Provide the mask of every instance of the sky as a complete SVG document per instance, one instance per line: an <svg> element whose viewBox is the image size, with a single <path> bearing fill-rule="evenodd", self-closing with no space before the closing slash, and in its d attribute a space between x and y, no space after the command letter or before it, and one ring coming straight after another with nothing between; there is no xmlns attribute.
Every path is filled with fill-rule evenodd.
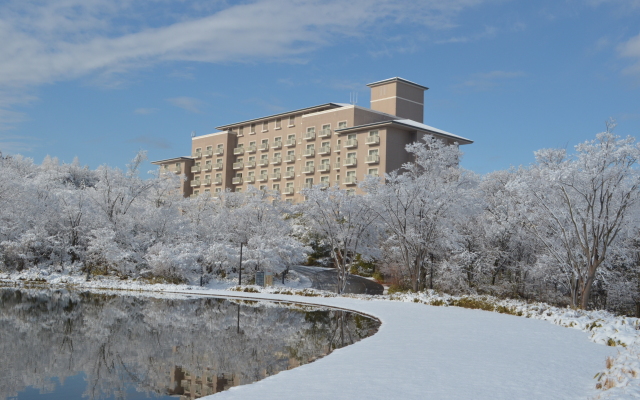
<svg viewBox="0 0 640 400"><path fill-rule="evenodd" d="M4 0L0 2L0 151L4 154L21 154L40 162L47 154L71 163L75 157L93 169L102 164L123 167L142 148L151 161L190 154L191 132L201 135L215 132L216 126L330 102L348 103L352 93L358 93L358 106L369 107L369 83L398 76L431 88L425 92L425 123L475 141L464 148L463 167L482 174L534 162L534 150L553 147L571 148L603 131L608 118L616 119L616 134L640 137L640 0L411 0L233 0Z"/></svg>

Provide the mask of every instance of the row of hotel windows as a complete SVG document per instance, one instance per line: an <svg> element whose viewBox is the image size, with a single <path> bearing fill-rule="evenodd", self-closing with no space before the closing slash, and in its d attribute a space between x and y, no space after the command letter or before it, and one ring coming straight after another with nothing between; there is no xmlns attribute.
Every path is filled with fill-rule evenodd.
<svg viewBox="0 0 640 400"><path fill-rule="evenodd" d="M299 190L312 187L318 184L325 187L342 184L351 185L355 185L357 182L355 171L348 171L343 182L341 179L341 175L335 175L335 181L331 182L328 175L321 177L319 182L314 182L314 178L306 178L303 185L297 189ZM275 183L270 186L272 190L280 192L282 187L282 193L286 195L291 195L295 193L295 189L294 182L288 182L283 184L283 186L279 183ZM368 170L367 176L379 176L377 167ZM261 190L268 190L268 185L262 184L257 187ZM214 189L214 193L218 193L222 192L222 188L218 187ZM200 194L200 190L196 188L192 194L196 195ZM237 181L238 177L234 179L239 184L244 183L242 180L242 176L240 175L240 181ZM237 192L241 192L242 188L236 186L235 191ZM203 191L204 193L211 192L211 189L205 188ZM254 183L254 179L249 179L246 183ZM216 176L216 179L223 179L220 177ZM254 177L253 175L249 175L249 177ZM198 188L200 185L198 181ZM195 187L194 183L191 184Z"/></svg>
<svg viewBox="0 0 640 400"><path fill-rule="evenodd" d="M195 158L200 158L204 155L206 157L211 157L214 155L223 155L223 144L218 144L214 151L213 146L207 146L203 155L202 148L196 148L192 156ZM379 144L379 132L376 130L369 132L366 142L371 145ZM356 134L348 134L344 146L346 148L353 148L357 147ZM296 145L296 134L288 135L284 146L289 147ZM261 151L265 151L269 150L269 139L262 139L259 147ZM283 145L281 137L276 137L271 147L275 149L280 149ZM234 150L234 155L242 154L245 152L244 143L240 143ZM256 141L250 141L246 151L251 152L257 151ZM305 140L315 139L315 131L305 134ZM320 148L326 148L328 152L330 149L330 141L323 141ZM342 142L339 138L337 141L336 152L342 147ZM309 144L306 148L313 148L313 144Z"/></svg>
<svg viewBox="0 0 640 400"><path fill-rule="evenodd" d="M282 128L282 119L277 117L274 121L274 129L278 130ZM269 120L267 120L262 122L262 132L268 132L269 128ZM290 116L288 119L288 127L295 127L295 116ZM251 123L249 126L249 134L256 134L256 123ZM337 125L338 129L343 129L347 127L347 121L340 121ZM244 136L244 126L238 127L237 136L239 137ZM323 130L331 130L331 124L325 124L321 126ZM315 132L315 127L311 127L306 129L308 133L310 128Z"/></svg>
<svg viewBox="0 0 640 400"><path fill-rule="evenodd" d="M241 172L236 173L232 183L235 185L246 183L254 183L256 180L261 181L287 179L292 179L296 177L294 167L288 167L282 175L280 168L275 168L270 175L267 170L261 170L257 176L255 171L250 171L245 175ZM223 178L222 173L215 173L213 180L210 174L204 175L204 179L201 180L200 176L196 176L191 182L191 187L197 187L203 185L207 186L212 184L217 185L221 185L223 182ZM314 165L307 165L302 169L302 173L314 173ZM367 171L367 175L378 176L378 168L369 168ZM346 177L355 177L355 171L346 171ZM320 182L328 182L329 178L329 174L320 178ZM305 182L309 181L313 182L313 178L306 178ZM338 182L340 175L336 175L337 179Z"/></svg>

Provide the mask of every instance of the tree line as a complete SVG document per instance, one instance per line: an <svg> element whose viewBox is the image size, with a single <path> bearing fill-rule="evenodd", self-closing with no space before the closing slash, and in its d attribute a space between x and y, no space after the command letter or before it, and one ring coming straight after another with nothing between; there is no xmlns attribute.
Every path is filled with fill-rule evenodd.
<svg viewBox="0 0 640 400"><path fill-rule="evenodd" d="M343 291L347 273L370 266L397 290L435 289L451 293L475 293L542 301L581 308L604 308L630 314L640 314L639 244L640 206L638 163L640 147L631 137L621 138L614 134L611 122L606 131L579 145L571 153L562 148L537 150L533 165L479 175L458 166L462 155L457 145L446 145L431 135L406 147L414 160L383 178L370 177L359 183L362 196L334 187L317 186L303 191L306 200L294 205L281 201L279 194L253 189L243 193L227 192L215 198L207 193L185 200L177 190L180 177L170 174L141 179L138 171L146 155L140 152L124 170L102 166L93 171L76 161L68 165L48 156L40 165L22 156L0 156L0 270L17 271L34 267L49 274L55 271L91 275L104 274L179 282L237 277L241 258L246 284L257 270L277 272L283 279L293 264L310 263L336 267L340 278L336 291Z"/></svg>

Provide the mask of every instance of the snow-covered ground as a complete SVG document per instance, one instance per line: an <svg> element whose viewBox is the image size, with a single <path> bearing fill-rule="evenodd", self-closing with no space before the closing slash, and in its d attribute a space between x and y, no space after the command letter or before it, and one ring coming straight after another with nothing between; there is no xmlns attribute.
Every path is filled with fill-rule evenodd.
<svg viewBox="0 0 640 400"><path fill-rule="evenodd" d="M279 374L250 385L242 386L215 395L217 399L324 399L328 398L349 399L359 398L382 399L392 398L415 399L625 399L640 398L640 376L638 319L617 317L602 311L586 312L555 308L547 305L468 297L484 308L493 307L500 311L520 316L448 306L458 304L461 298L434 294L404 295L372 297L357 295L339 297L306 289L272 288L255 293L256 287L250 287L251 292L222 290L231 286L231 282L205 288L182 285L143 285L132 281L96 280L85 283L81 277L49 276L47 281L89 288L113 288L222 296L234 296L291 301L351 309L377 317L383 322L377 334L312 363ZM595 388L598 383L611 389L604 391ZM619 345L609 348L606 343Z"/></svg>

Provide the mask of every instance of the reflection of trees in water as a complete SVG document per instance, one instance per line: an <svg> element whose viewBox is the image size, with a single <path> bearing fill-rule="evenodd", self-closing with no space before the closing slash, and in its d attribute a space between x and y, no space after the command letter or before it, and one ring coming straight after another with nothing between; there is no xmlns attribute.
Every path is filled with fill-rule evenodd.
<svg viewBox="0 0 640 400"><path fill-rule="evenodd" d="M126 392L133 384L138 391L161 395L170 394L187 396L193 398L222 390L235 385L249 383L313 360L375 332L378 323L365 317L343 311L321 310L306 307L244 301L230 302L222 299L204 298L172 300L107 294L5 289L0 291L0 351L3 361L0 365L0 400L7 398L30 385L46 392L56 389L51 377L65 378L82 373L86 374L87 387L84 395L91 400L109 397L126 398Z"/></svg>

